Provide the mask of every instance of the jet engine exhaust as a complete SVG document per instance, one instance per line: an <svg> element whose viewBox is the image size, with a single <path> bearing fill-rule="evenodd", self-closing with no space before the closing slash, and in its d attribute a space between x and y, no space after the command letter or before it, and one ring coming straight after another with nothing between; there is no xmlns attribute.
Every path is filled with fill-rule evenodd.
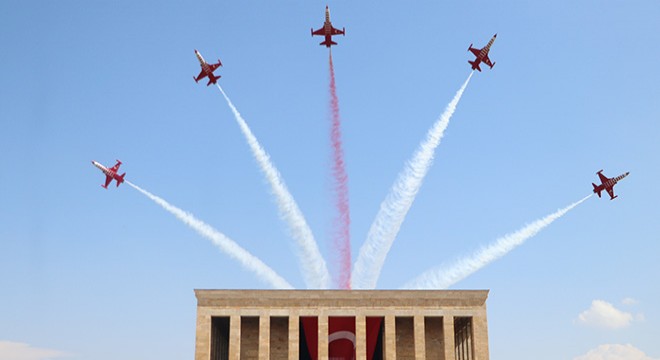
<svg viewBox="0 0 660 360"><path fill-rule="evenodd" d="M543 218L535 221L525 226L519 230L501 237L494 242L480 249L471 255L457 260L449 266L442 266L426 271L403 287L407 289L446 289L484 267L490 263L502 257L523 243L528 239L536 235L540 231L592 196L592 194L580 200Z"/></svg>
<svg viewBox="0 0 660 360"><path fill-rule="evenodd" d="M299 248L298 255L303 276L307 287L311 289L328 289L330 284L330 276L325 262L318 248L317 244L309 227L297 204L288 190L279 172L272 163L269 156L257 140L242 117L228 97L220 85L216 84L230 107L240 128L244 135L261 170L270 184L278 207L280 216L288 225L289 229Z"/></svg>
<svg viewBox="0 0 660 360"><path fill-rule="evenodd" d="M333 189L336 196L335 201L336 202L337 214L333 222L335 226L332 234L333 244L337 252L339 268L337 283L340 289L350 289L351 259L350 232L350 213L348 187L348 176L346 172L345 167L341 128L341 120L339 106L339 102L336 91L336 85L332 53L330 50L329 55L329 60L330 82L329 86L330 94L330 104L332 121L331 134L333 165L332 171L334 184Z"/></svg>
<svg viewBox="0 0 660 360"><path fill-rule="evenodd" d="M222 251L239 262L245 268L256 274L259 279L269 284L276 289L294 289L291 285L274 271L259 259L241 247L235 242L209 225L196 218L190 213L184 211L170 204L160 197L156 196L126 180L127 184L149 198L183 222L204 237L208 239Z"/></svg>
<svg viewBox="0 0 660 360"><path fill-rule="evenodd" d="M429 131L413 156L404 166L386 198L381 205L378 213L368 233L366 241L361 248L351 276L351 286L355 289L374 289L386 257L414 200L433 161L435 150L440 143L446 128L474 72L471 72L467 79L455 95L442 114Z"/></svg>

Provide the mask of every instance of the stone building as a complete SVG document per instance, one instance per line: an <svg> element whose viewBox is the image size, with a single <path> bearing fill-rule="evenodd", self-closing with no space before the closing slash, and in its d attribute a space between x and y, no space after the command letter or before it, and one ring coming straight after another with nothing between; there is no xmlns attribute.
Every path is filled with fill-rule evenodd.
<svg viewBox="0 0 660 360"><path fill-rule="evenodd" d="M486 304L488 290L444 290L422 291L366 290L195 290L198 303L197 314L195 360L270 360L318 360L350 359L365 360L425 359L452 360L489 360Z"/></svg>

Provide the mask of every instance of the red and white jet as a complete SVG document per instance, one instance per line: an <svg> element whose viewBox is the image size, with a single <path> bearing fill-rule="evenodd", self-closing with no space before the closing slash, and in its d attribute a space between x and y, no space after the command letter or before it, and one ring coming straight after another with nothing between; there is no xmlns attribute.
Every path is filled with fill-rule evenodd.
<svg viewBox="0 0 660 360"><path fill-rule="evenodd" d="M495 34L484 48L480 49L472 48L472 43L468 50L472 52L477 58L473 61L468 61L472 66L472 70L477 70L481 72L480 63L483 62L491 68L496 64L491 62L488 56L489 51L491 46L495 40L498 34Z"/></svg>
<svg viewBox="0 0 660 360"><path fill-rule="evenodd" d="M326 6L325 15L325 21L323 27L315 31L316 30L311 29L311 35L314 36L314 35L325 36L325 40L318 45L324 45L329 48L333 45L337 45L337 42L332 41L331 37L335 35L345 35L345 27L341 30L333 27L330 20L330 15L329 8L330 7Z"/></svg>
<svg viewBox="0 0 660 360"><path fill-rule="evenodd" d="M197 77L192 78L197 82L205 77L209 77L209 81L207 84L208 87L211 84L216 84L217 80L221 78L221 76L216 76L212 73L219 67L222 66L220 59L218 59L218 64L211 64L207 63L199 52L195 48L195 54L199 61L201 67L201 71Z"/></svg>
<svg viewBox="0 0 660 360"><path fill-rule="evenodd" d="M614 196L613 186L620 180L624 178L629 175L629 171L625 173L613 178L608 178L602 174L603 169L597 172L599 176L601 183L599 186L592 182L593 188L593 192L597 194L600 198L602 190L606 190L612 200L618 196Z"/></svg>
<svg viewBox="0 0 660 360"><path fill-rule="evenodd" d="M107 189L108 186L113 179L117 181L117 187L124 182L124 177L126 173L119 175L118 170L122 162L118 159L116 165L111 168L107 168L101 164L95 161L92 161L92 164L102 171L106 175L106 179L105 184L101 186Z"/></svg>

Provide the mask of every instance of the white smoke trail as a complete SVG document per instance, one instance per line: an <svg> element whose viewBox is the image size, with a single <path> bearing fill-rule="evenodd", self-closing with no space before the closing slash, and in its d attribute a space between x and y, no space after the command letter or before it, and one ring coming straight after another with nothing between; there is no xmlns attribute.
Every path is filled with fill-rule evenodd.
<svg viewBox="0 0 660 360"><path fill-rule="evenodd" d="M428 132L426 137L413 156L405 165L389 193L381 205L378 213L370 229L365 242L361 248L351 276L351 289L374 289L386 257L415 198L429 169L432 164L435 150L439 144L461 97L467 86L474 72L471 73L439 118Z"/></svg>
<svg viewBox="0 0 660 360"><path fill-rule="evenodd" d="M244 267L253 272L262 280L268 283L275 289L293 289L293 287L273 270L256 257L241 247L232 240L202 221L197 219L190 213L184 211L170 204L160 197L156 196L132 183L128 181L124 181L129 185L149 198L174 215L180 220L200 234L210 240L219 248L229 256L239 261Z"/></svg>
<svg viewBox="0 0 660 360"><path fill-rule="evenodd" d="M307 288L318 289L327 289L330 284L330 276L325 262L319 250L310 228L292 196L283 181L280 174L270 160L269 156L261 146L238 111L220 86L216 84L230 107L260 167L270 184L279 209L280 215L288 225L291 232L299 247L299 253L300 265Z"/></svg>
<svg viewBox="0 0 660 360"><path fill-rule="evenodd" d="M523 244L526 240L534 236L540 231L565 214L592 196L592 194L580 200L541 219L537 220L532 223L513 233L503 236L490 245L483 247L472 255L458 260L449 266L442 266L425 272L404 286L404 288L411 289L445 289L460 281L494 261L505 255L518 246Z"/></svg>

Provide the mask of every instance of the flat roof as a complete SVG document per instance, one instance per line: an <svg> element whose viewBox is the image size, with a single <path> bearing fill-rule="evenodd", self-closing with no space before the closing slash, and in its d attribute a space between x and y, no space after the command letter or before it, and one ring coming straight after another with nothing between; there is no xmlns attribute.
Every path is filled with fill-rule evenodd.
<svg viewBox="0 0 660 360"><path fill-rule="evenodd" d="M328 307L351 307L355 308L364 307L478 307L483 306L488 296L489 290L230 290L194 289L198 303L198 307Z"/></svg>

